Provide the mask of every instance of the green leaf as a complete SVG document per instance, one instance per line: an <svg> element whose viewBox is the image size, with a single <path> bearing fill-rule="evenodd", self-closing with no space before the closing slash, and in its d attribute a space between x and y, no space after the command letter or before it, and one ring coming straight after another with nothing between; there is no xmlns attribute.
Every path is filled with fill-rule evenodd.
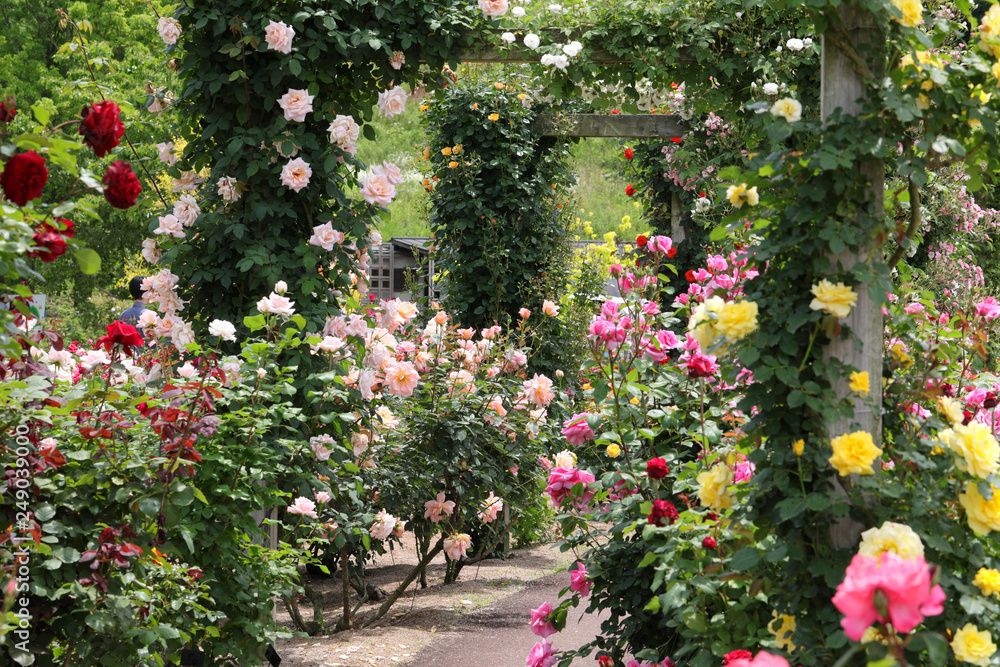
<svg viewBox="0 0 1000 667"><path fill-rule="evenodd" d="M342 463L343 468L349 472L354 473L360 472L360 467L353 463L354 462L346 461Z"/></svg>
<svg viewBox="0 0 1000 667"><path fill-rule="evenodd" d="M661 607L661 605L658 597L653 597L649 602L643 609L645 611L649 611L655 613L659 611Z"/></svg>
<svg viewBox="0 0 1000 667"><path fill-rule="evenodd" d="M744 571L752 568L758 565L762 559L756 548L752 547L746 547L735 553L730 561L730 565L734 571Z"/></svg>
<svg viewBox="0 0 1000 667"><path fill-rule="evenodd" d="M39 105L35 105L31 107L31 108L34 115L39 124L43 126L47 125L49 121L50 117L50 112L46 109Z"/></svg>
<svg viewBox="0 0 1000 667"><path fill-rule="evenodd" d="M158 498L147 497L140 499L138 505L140 513L141 512L147 516L154 517L159 514L161 504Z"/></svg>
<svg viewBox="0 0 1000 667"><path fill-rule="evenodd" d="M244 317L244 325L252 332L262 329L266 326L266 320L263 314L259 314L254 316L248 316Z"/></svg>
<svg viewBox="0 0 1000 667"><path fill-rule="evenodd" d="M100 257L93 249L87 248L79 248L74 252L74 256L82 272L87 275L93 275L99 272L101 265L101 261Z"/></svg>

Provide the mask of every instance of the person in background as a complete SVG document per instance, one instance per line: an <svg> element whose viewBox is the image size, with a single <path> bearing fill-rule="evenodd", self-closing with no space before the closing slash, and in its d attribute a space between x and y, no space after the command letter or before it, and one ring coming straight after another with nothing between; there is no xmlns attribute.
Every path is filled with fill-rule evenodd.
<svg viewBox="0 0 1000 667"><path fill-rule="evenodd" d="M144 305L145 301L142 288L143 276L136 276L129 282L129 291L134 301L133 305L121 313L119 320L122 322L134 326L136 326L143 313L147 310Z"/></svg>

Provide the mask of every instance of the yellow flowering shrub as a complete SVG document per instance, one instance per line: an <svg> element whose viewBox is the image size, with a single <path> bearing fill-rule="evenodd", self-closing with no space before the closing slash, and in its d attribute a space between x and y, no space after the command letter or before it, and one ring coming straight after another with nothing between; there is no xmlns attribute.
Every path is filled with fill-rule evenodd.
<svg viewBox="0 0 1000 667"><path fill-rule="evenodd" d="M911 559L924 556L924 548L920 537L908 525L885 521L880 528L872 528L862 533L858 553L862 555L875 557L889 552L894 553L905 559Z"/></svg>
<svg viewBox="0 0 1000 667"><path fill-rule="evenodd" d="M733 500L729 493L729 488L733 480L733 474L731 469L723 463L718 463L709 470L701 473L697 476L696 480L699 485L698 496L702 505L713 510L721 510L731 508Z"/></svg>
<svg viewBox="0 0 1000 667"><path fill-rule="evenodd" d="M853 473L868 475L875 474L871 464L882 454L882 450L874 445L871 435L863 430L833 438L831 442L833 453L829 461L841 477Z"/></svg>
<svg viewBox="0 0 1000 667"><path fill-rule="evenodd" d="M977 482L968 482L964 492L959 496L959 501L966 512L968 524L977 534L984 535L996 530L1000 530L1000 491L991 486L993 493L992 499L987 500L980 494Z"/></svg>
<svg viewBox="0 0 1000 667"><path fill-rule="evenodd" d="M1000 571L990 568L980 568L974 578L973 582L981 591L983 595L988 596L992 595L1000 598Z"/></svg>
<svg viewBox="0 0 1000 667"><path fill-rule="evenodd" d="M811 310L821 310L841 319L848 316L851 310L856 304L858 295L851 286L847 286L840 282L835 285L824 278L810 289L815 298L810 304Z"/></svg>
<svg viewBox="0 0 1000 667"><path fill-rule="evenodd" d="M988 666L997 649L992 640L990 632L986 630L980 631L973 623L967 623L964 627L956 631L951 644L957 660L984 667Z"/></svg>
<svg viewBox="0 0 1000 667"><path fill-rule="evenodd" d="M958 468L980 478L984 479L991 474L1000 471L1000 447L989 426L977 421L972 421L967 425L958 424L951 429L946 429L939 434L939 440L946 444L959 458L955 461Z"/></svg>

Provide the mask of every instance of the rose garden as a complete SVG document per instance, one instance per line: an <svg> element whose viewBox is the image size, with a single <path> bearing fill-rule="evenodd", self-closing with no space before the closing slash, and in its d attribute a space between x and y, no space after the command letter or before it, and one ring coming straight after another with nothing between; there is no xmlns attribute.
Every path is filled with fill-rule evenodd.
<svg viewBox="0 0 1000 667"><path fill-rule="evenodd" d="M151 2L129 4L125 26L155 45L147 68L122 69L129 47L103 46L96 2L53 12L54 60L71 73L42 100L0 94L0 266L11 309L0 311L0 392L4 478L0 484L0 655L15 665L259 665L278 637L330 635L386 622L443 557L443 589L508 545L548 540L572 558L560 597L538 600L529 624L539 640L524 658L528 667L577 664L627 667L996 665L1000 612L1000 379L996 371L1000 269L991 238L999 226L1000 6L914 0L543 3L526 0L236 0ZM579 137L606 137L639 230L574 250L580 188L568 157ZM141 316L87 331L40 314L39 297L58 279L81 285L109 272L141 277ZM417 182L431 232L425 264L407 273L405 295L384 297L372 281L405 184ZM419 118L421 143L405 161L371 157L403 113ZM366 567L404 545L417 555L395 586L383 591L366 581ZM599 635L583 646L559 640L574 607L603 616ZM328 576L343 593L333 614L309 573ZM0 71L0 86L26 85L33 64L25 57L22 73ZM454 664L490 664L488 656L467 655ZM118 240L122 256L94 250Z"/></svg>

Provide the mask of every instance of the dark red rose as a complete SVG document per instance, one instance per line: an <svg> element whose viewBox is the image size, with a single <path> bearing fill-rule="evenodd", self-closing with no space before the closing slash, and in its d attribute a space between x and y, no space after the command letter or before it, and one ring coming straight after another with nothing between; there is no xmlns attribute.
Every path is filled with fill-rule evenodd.
<svg viewBox="0 0 1000 667"><path fill-rule="evenodd" d="M120 108L113 102L105 101L95 104L87 104L81 111L82 120L79 129L85 143L93 149L97 157L103 157L118 145L125 131L124 125L120 119Z"/></svg>
<svg viewBox="0 0 1000 667"><path fill-rule="evenodd" d="M994 392L988 392L983 402L983 407L987 409L991 409L997 406L1000 402Z"/></svg>
<svg viewBox="0 0 1000 667"><path fill-rule="evenodd" d="M708 512L704 517L705 522L706 521L717 521L718 517L716 513L714 512Z"/></svg>
<svg viewBox="0 0 1000 667"><path fill-rule="evenodd" d="M64 239L63 235L52 230L50 226L46 224L41 227L34 235L33 240L33 245L42 249L29 251L25 254L30 258L39 258L45 262L51 262L65 253L68 247Z"/></svg>
<svg viewBox="0 0 1000 667"><path fill-rule="evenodd" d="M711 536L707 536L703 539L702 546L706 549L716 549L718 545L716 540Z"/></svg>
<svg viewBox="0 0 1000 667"><path fill-rule="evenodd" d="M624 153L626 160L632 160L634 156L634 154L631 148L625 148Z"/></svg>
<svg viewBox="0 0 1000 667"><path fill-rule="evenodd" d="M668 258L672 258L676 256L677 252L677 248L672 246L672 247L667 250L666 255Z"/></svg>
<svg viewBox="0 0 1000 667"><path fill-rule="evenodd" d="M647 463L646 473L649 478L656 479L662 479L669 473L669 469L666 464L666 461L662 458L651 458Z"/></svg>
<svg viewBox="0 0 1000 667"><path fill-rule="evenodd" d="M651 512L647 518L649 524L657 526L664 526L672 524L679 516L678 512L673 504L664 500L654 500Z"/></svg>
<svg viewBox="0 0 1000 667"><path fill-rule="evenodd" d="M139 181L129 164L123 161L114 161L107 169L103 181L105 186L104 195L107 201L116 208L125 209L135 205L138 196L142 189Z"/></svg>
<svg viewBox="0 0 1000 667"><path fill-rule="evenodd" d="M646 246L647 241L647 237L643 235L639 235L636 239L636 243L638 247L642 248Z"/></svg>
<svg viewBox="0 0 1000 667"><path fill-rule="evenodd" d="M625 192L627 196L631 196L635 194L636 190L633 184L628 184L625 190Z"/></svg>
<svg viewBox="0 0 1000 667"><path fill-rule="evenodd" d="M33 150L15 155L8 160L0 177L0 184L7 199L19 206L24 206L30 201L40 196L48 178L48 172L44 159Z"/></svg>
<svg viewBox="0 0 1000 667"><path fill-rule="evenodd" d="M690 270L686 271L685 276L688 282L695 282L696 280L695 274L693 270Z"/></svg>
<svg viewBox="0 0 1000 667"><path fill-rule="evenodd" d="M134 346L143 346L143 339L134 326L118 321L117 321L106 326L107 335L98 338L97 344L104 347L109 352L114 345L122 345L127 350Z"/></svg>
<svg viewBox="0 0 1000 667"><path fill-rule="evenodd" d="M968 410L963 410L963 420L962 425L968 425L974 416L974 413Z"/></svg>
<svg viewBox="0 0 1000 667"><path fill-rule="evenodd" d="M16 114L15 103L14 98L8 97L4 102L0 102L0 122L7 123L13 121Z"/></svg>
<svg viewBox="0 0 1000 667"><path fill-rule="evenodd" d="M724 666L728 665L737 660L743 659L750 660L753 658L753 654L749 651L742 649L738 649L726 654L723 658L724 662Z"/></svg>
<svg viewBox="0 0 1000 667"><path fill-rule="evenodd" d="M944 396L949 397L954 397L955 393L954 386L946 382L941 384L941 391Z"/></svg>

